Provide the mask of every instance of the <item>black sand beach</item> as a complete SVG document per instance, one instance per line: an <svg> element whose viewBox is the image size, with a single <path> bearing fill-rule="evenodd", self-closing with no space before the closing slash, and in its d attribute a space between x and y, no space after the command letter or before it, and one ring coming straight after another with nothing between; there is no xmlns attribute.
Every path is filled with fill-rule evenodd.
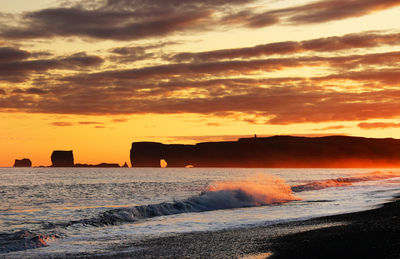
<svg viewBox="0 0 400 259"><path fill-rule="evenodd" d="M400 258L400 196L378 208L360 212L330 216L301 221L268 226L261 226L248 228L207 232L192 233L147 240L116 247L114 256L107 256L103 255L98 257L133 258L245 258L271 258L276 259L285 258L385 258L396 259ZM129 252L125 253L119 252L131 248ZM88 257L95 256L86 254L81 256Z"/></svg>

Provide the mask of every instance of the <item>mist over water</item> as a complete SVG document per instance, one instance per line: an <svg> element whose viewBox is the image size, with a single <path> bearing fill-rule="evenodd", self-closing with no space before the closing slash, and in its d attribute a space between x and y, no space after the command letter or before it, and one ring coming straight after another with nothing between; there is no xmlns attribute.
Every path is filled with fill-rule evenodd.
<svg viewBox="0 0 400 259"><path fill-rule="evenodd" d="M388 199L400 190L400 172L388 170L373 171L365 169L157 169L63 169L48 168L42 169L31 168L29 169L0 169L0 187L2 208L0 208L0 253L22 255L28 248L32 253L56 254L65 249L77 252L104 251L120 240L139 239L163 235L170 233L213 230L217 229L243 227L251 225L269 224L370 208Z"/></svg>

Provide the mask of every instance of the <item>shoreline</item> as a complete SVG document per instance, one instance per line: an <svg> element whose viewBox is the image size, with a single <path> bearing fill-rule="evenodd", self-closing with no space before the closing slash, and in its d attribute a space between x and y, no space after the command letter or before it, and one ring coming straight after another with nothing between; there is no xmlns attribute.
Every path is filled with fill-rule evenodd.
<svg viewBox="0 0 400 259"><path fill-rule="evenodd" d="M236 258L267 258L275 259L298 258L386 258L390 259L400 258L400 194L394 198L376 208L363 211L315 218L307 220L272 225L204 232L185 233L172 236L149 239L124 244L115 248L114 253L105 255L87 254L77 255L84 257L119 258Z"/></svg>

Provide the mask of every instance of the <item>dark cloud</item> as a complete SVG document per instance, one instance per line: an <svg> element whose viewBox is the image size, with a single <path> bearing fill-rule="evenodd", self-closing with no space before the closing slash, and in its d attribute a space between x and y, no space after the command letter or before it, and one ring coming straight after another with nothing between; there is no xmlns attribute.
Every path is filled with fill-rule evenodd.
<svg viewBox="0 0 400 259"><path fill-rule="evenodd" d="M148 0L135 0L83 1L79 4L24 13L17 21L17 25L8 25L12 23L3 21L0 31L0 37L11 39L66 37L70 36L99 39L126 40L136 40L151 37L161 37L182 31L214 30L230 26L241 26L253 28L258 28L288 22L293 24L304 23L318 23L360 16L400 5L397 0L351 0L347 1L331 0L323 0L295 7L257 12L258 8L250 7L246 4L258 2L254 0L236 0L232 1L168 0L164 1ZM11 19L15 21L15 16Z"/></svg>
<svg viewBox="0 0 400 259"><path fill-rule="evenodd" d="M0 33L1 37L17 39L38 38L45 38L75 36L87 37L101 39L128 40L157 36L161 36L190 27L201 22L202 18L208 18L211 12L205 11L178 13L168 13L150 18L139 18L140 20L135 19L135 12L121 11L85 10L74 8L55 8L53 9L47 9L27 14L23 18L27 25L15 28L9 27L4 27Z"/></svg>
<svg viewBox="0 0 400 259"><path fill-rule="evenodd" d="M133 62L141 60L152 59L150 58L154 57L154 53L150 52L148 52L149 48L140 46L141 47L121 47L112 49L111 52L114 55L110 57L110 60L114 62L125 63L129 62Z"/></svg>
<svg viewBox="0 0 400 259"><path fill-rule="evenodd" d="M322 0L313 2L293 7L264 11L258 11L258 9L250 8L238 11L238 12L225 15L220 22L222 24L233 24L253 28L258 28L278 24L288 24L292 25L320 23L345 19L350 18L363 16L378 11L387 9L398 6L400 5L399 1L395 0L383 0L379 1L373 0L348 0L344 1L338 0Z"/></svg>
<svg viewBox="0 0 400 259"><path fill-rule="evenodd" d="M30 53L27 51L21 50L16 48L8 47L0 47L0 62L9 62L26 59L30 57L31 53Z"/></svg>
<svg viewBox="0 0 400 259"><path fill-rule="evenodd" d="M111 61L121 63L135 62L136 61L149 59L156 58L161 58L161 54L155 52L157 51L161 52L161 49L166 46L180 44L177 42L160 42L162 43L152 44L120 47L111 49L108 52L112 54L109 58Z"/></svg>
<svg viewBox="0 0 400 259"><path fill-rule="evenodd" d="M282 70L289 68L309 66L312 67L329 67L335 69L348 71L351 69L380 65L396 66L400 61L400 52L389 52L385 53L377 53L361 55L357 55L326 57L316 56L293 58L262 59L245 61L243 60L235 60L216 62L194 63L179 63L155 66L133 69L104 71L102 72L65 77L62 81L73 83L79 83L84 82L90 84L110 84L110 83L122 85L128 81L138 82L141 80L151 80L172 79L201 76L206 77L227 76L253 74L257 72L270 72ZM140 82L142 86L144 82Z"/></svg>
<svg viewBox="0 0 400 259"><path fill-rule="evenodd" d="M344 1L338 0L323 0L292 8L277 10L277 13L288 15L288 21L295 24L302 23L318 23L362 16L378 11L388 9L400 5L399 0L348 0Z"/></svg>
<svg viewBox="0 0 400 259"><path fill-rule="evenodd" d="M395 123L379 122L367 123L369 122L358 123L358 127L362 129L368 129L366 130L373 129L377 129L394 128L400 128L400 123Z"/></svg>
<svg viewBox="0 0 400 259"><path fill-rule="evenodd" d="M44 94L47 92L39 88L33 87L30 88L26 89L24 92L28 94L37 94L39 95Z"/></svg>
<svg viewBox="0 0 400 259"><path fill-rule="evenodd" d="M335 37L321 38L303 41L288 41L265 44L252 47L231 49L225 49L205 52L191 53L188 52L175 54L169 59L181 62L184 61L200 62L224 59L247 58L252 58L267 55L275 55L294 54L307 51L322 52L331 52L343 50L350 50L356 48L365 48L378 47L388 45L400 45L400 33L388 33L364 32Z"/></svg>
<svg viewBox="0 0 400 259"><path fill-rule="evenodd" d="M396 85L400 83L400 68L384 68L382 69L368 69L360 71L344 72L339 74L335 74L313 79L316 81L340 80L345 80L362 81L368 83L373 83L378 82L384 84L388 86Z"/></svg>
<svg viewBox="0 0 400 259"><path fill-rule="evenodd" d="M87 55L84 53L78 53L71 56L63 57L58 57L50 59L24 60L19 61L7 62L0 63L0 80L9 81L13 82L14 81L18 82L27 80L31 74L38 73L42 73L54 69L72 69L76 71L84 70L90 67L97 67L103 63L103 59L98 56Z"/></svg>
<svg viewBox="0 0 400 259"><path fill-rule="evenodd" d="M50 8L24 14L21 19L19 26L15 27L4 25L0 32L1 36L7 38L21 39L34 38L45 38L73 36L86 37L100 39L129 40L146 38L147 37L158 37L179 31L191 29L197 29L203 27L206 21L210 21L214 10L227 5L236 5L251 2L251 0L219 1L161 1L143 0L125 1L120 0L116 1L106 1L102 4L95 4L100 2L89 1L88 3L70 7ZM89 4L94 2L94 6Z"/></svg>
<svg viewBox="0 0 400 259"><path fill-rule="evenodd" d="M279 23L279 19L277 16L270 14L254 14L252 11L248 10L243 10L245 11L240 11L237 13L229 14L224 16L219 22L220 25L224 25L225 26L229 25L244 26L252 28L259 28L272 25Z"/></svg>

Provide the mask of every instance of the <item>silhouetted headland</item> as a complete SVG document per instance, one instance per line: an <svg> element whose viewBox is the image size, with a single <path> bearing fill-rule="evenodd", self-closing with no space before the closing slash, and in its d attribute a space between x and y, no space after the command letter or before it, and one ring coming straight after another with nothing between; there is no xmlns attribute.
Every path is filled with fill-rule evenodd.
<svg viewBox="0 0 400 259"><path fill-rule="evenodd" d="M339 136L313 137L273 136L264 138L242 138L237 141L221 142L204 142L193 145L175 144L165 144L154 142L133 142L130 154L132 167L159 167L161 159L165 160L169 167L184 167L190 165L197 167L244 167L255 168L272 167L303 168L307 167L318 168L373 167L400 167L400 140L391 138L381 139L357 137Z"/></svg>
<svg viewBox="0 0 400 259"><path fill-rule="evenodd" d="M22 158L24 159L15 159L15 163L14 163L13 167L31 167L32 165L32 164L31 160L27 158Z"/></svg>

